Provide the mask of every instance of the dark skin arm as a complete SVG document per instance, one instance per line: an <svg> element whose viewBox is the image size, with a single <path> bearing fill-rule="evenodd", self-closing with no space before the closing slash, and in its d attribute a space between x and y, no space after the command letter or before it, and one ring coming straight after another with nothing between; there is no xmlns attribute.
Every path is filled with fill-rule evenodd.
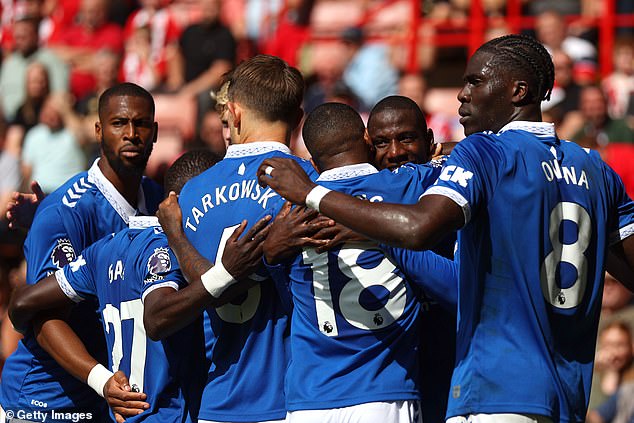
<svg viewBox="0 0 634 423"><path fill-rule="evenodd" d="M32 323L37 341L67 372L85 383L91 370L98 363L88 352L82 342L64 319L69 308L74 303L63 293L53 274L34 285L29 285L21 287L14 292L9 308L9 315L16 329L22 333L26 332ZM126 377L122 372L118 372L109 379L104 388L104 397L113 411L118 422L122 422L127 417L136 415L149 408L149 404L145 402L146 394L130 392L130 387Z"/></svg>
<svg viewBox="0 0 634 423"><path fill-rule="evenodd" d="M606 269L611 274L633 293L634 291L634 236L631 236L611 247L608 253L606 261Z"/></svg>
<svg viewBox="0 0 634 423"><path fill-rule="evenodd" d="M170 288L160 288L149 293L144 300L144 323L148 336L155 341L170 335L194 321L208 307L217 307L227 303L237 295L251 287L254 283L247 278L261 265L262 253L262 243L268 233L270 216L261 219L242 237L247 224L244 220L227 241L222 258L223 266L234 278L243 282L231 286L218 298L211 296L201 283L201 276L213 267L212 263L200 254L187 239L181 225L182 215L175 193L170 193L167 199L162 202L157 213L159 220L168 239L170 246L177 258L184 276L191 284L181 290L176 291Z"/></svg>
<svg viewBox="0 0 634 423"><path fill-rule="evenodd" d="M460 207L449 198L438 195L423 196L416 205L401 205L382 203L370 203L333 191L325 195L320 204L320 212L360 233L386 244L398 247L417 250L428 249L450 232L457 230L464 224L464 216ZM269 186L285 198L297 204L305 204L306 196L315 185L297 164L288 159L275 158L264 160L258 171L258 177L261 185ZM622 282L629 289L634 292L634 235L610 248L606 266L608 271ZM264 171L268 165L274 168L269 177Z"/></svg>
<svg viewBox="0 0 634 423"><path fill-rule="evenodd" d="M297 254L305 247L319 247L327 245L330 241L329 239L315 239L314 236L322 230L331 227L334 223L329 219L319 215L318 212L302 207L296 207L292 209L292 203L286 202L271 225L269 233L263 244L264 255L268 263L274 265L293 257Z"/></svg>
<svg viewBox="0 0 634 423"><path fill-rule="evenodd" d="M325 215L359 233L382 243L398 247L419 250L429 249L449 233L458 229L464 224L464 215L461 208L449 198L438 195L424 196L417 204L409 205L382 203L370 203L332 190L320 202L320 212ZM258 177L261 185L269 186L286 199L300 205L304 205L307 194L316 186L307 176L301 167L290 159L272 158L263 161L258 170ZM269 176L263 172L269 165L274 169Z"/></svg>

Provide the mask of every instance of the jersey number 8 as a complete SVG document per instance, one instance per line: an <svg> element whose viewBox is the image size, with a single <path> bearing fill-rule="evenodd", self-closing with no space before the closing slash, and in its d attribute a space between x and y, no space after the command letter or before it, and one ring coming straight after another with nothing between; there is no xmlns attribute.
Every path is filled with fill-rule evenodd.
<svg viewBox="0 0 634 423"><path fill-rule="evenodd" d="M574 308L581 303L587 284L587 260L584 254L590 243L592 232L591 220L587 211L578 204L570 202L559 202L551 212L549 226L549 236L553 249L545 258L541 268L541 282L542 292L547 301L554 307L564 309ZM576 278L573 284L566 288L561 288L556 279L558 269L563 262L573 266L576 272ZM565 219L577 225L578 233L576 241L567 244L560 241L560 230Z"/></svg>

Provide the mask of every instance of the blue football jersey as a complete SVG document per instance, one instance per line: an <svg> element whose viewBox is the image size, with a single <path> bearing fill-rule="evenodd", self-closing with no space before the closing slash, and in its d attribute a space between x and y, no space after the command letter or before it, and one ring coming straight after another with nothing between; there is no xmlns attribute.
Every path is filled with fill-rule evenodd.
<svg viewBox="0 0 634 423"><path fill-rule="evenodd" d="M223 421L263 421L284 418L286 413L283 381L287 363L286 345L287 331L287 316L272 281L264 275L262 282L252 287L241 297L219 308L207 310L205 318L206 352L211 363L207 385L204 390L199 418L204 420ZM288 157L296 159L310 175L317 175L309 162L293 157L285 145L275 142L258 142L230 146L224 159L186 184L182 190L179 199L183 214L183 224L186 235L199 252L212 262L220 260L227 239L245 218L250 226L266 215L277 215L285 200L269 188L261 188L257 182L256 171L263 160L272 157Z"/></svg>
<svg viewBox="0 0 634 423"><path fill-rule="evenodd" d="M95 162L88 171L78 174L45 198L38 208L24 246L24 250L27 263L27 283L34 284L74 260L78 253L94 242L107 235L125 228L130 214L154 214L162 197L160 187L148 179L144 179L139 194L139 210L135 210L103 175ZM4 409L73 409L90 410L105 403L92 389L66 372L40 347L32 333L28 333L5 363L0 384L0 402ZM90 353L100 361L106 363L105 344L94 302L87 301L74 307L67 321L83 341Z"/></svg>
<svg viewBox="0 0 634 423"><path fill-rule="evenodd" d="M188 327L161 341L153 341L147 337L143 321L145 296L157 288L169 287L177 290L187 285L177 262L159 225L143 229L126 229L102 239L84 250L76 260L55 273L58 283L66 295L76 303L92 297L98 301L98 312L102 315L103 329L107 342L109 368L114 372L121 370L128 376L131 387L147 394L147 401L151 407L138 416L126 418L127 422L184 422L188 411L186 401L188 393L187 388L195 382L187 377L187 368L197 362L197 352L202 357L203 340L196 348L192 342L192 328ZM194 404L198 405L195 397Z"/></svg>
<svg viewBox="0 0 634 423"><path fill-rule="evenodd" d="M448 416L476 413L526 413L550 416L554 422L584 421L590 388L597 327L600 309L606 250L609 244L634 232L634 204L626 195L620 178L601 160L598 154L557 138L552 124L531 122L511 122L498 133L475 133L456 146L436 185L425 193L447 196L463 208L466 223L459 233L459 282L457 355L449 402Z"/></svg>
<svg viewBox="0 0 634 423"><path fill-rule="evenodd" d="M325 253L317 254L313 248L306 249L293 260L288 275L294 305L291 323L291 358L286 377L287 406L289 410L328 409L344 407L368 402L414 400L420 398L417 384L418 368L418 317L420 302L401 271L381 249L369 243L348 243ZM373 202L391 202L414 203L439 174L440 169L427 166L411 166L395 174L387 170L379 172L368 163L338 168L323 172L317 180L320 185Z"/></svg>
<svg viewBox="0 0 634 423"><path fill-rule="evenodd" d="M455 361L456 329L456 311L458 278L458 269L454 261L440 259L429 251L416 251L393 248L387 248L398 266L406 275L408 281L415 287L420 289L419 293L421 302L419 346L420 352L419 357L420 365L419 380L421 395L421 409L424 422L444 422L446 414L449 388ZM456 236L453 232L433 248L433 252L445 257L453 257ZM429 162L433 166L445 165L446 156L440 160Z"/></svg>

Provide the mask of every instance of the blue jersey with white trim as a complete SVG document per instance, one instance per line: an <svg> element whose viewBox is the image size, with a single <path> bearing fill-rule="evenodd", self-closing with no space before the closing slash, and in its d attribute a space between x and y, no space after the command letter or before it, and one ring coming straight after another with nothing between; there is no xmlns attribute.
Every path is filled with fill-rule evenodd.
<svg viewBox="0 0 634 423"><path fill-rule="evenodd" d="M78 253L94 242L107 235L125 228L128 215L138 212L130 206L103 175L95 162L89 171L78 174L45 198L38 208L31 228L25 242L24 249L27 265L27 283L34 284L74 260ZM16 408L28 410L43 408L89 410L94 409L96 404L105 405L104 401L94 393L92 389L63 370L39 345L31 331L19 343L16 351L6 361L0 383L0 403L6 409ZM96 309L96 303L87 301L72 308L67 321L83 342L90 353L100 361L106 364L105 345ZM144 179L140 190L139 213L154 214L162 197L161 188L149 179Z"/></svg>
<svg viewBox="0 0 634 423"><path fill-rule="evenodd" d="M314 249L306 249L293 260L290 269L290 288L294 304L291 325L291 358L286 379L287 406L289 410L327 409L343 407L369 402L411 400L418 399L418 316L420 305L416 293L404 278L404 274L382 250L370 243L347 243L340 247L318 255ZM371 165L362 164L333 169L322 173L317 181L320 185L374 202L416 203L426 186L430 185L440 173L440 169L427 166L411 166L401 169L396 174L386 170L378 172Z"/></svg>
<svg viewBox="0 0 634 423"><path fill-rule="evenodd" d="M497 133L475 133L456 146L436 185L425 193L446 195L463 208L466 223L459 233L459 285L457 355L447 416L481 413L526 413L550 416L553 421L572 422L585 420L591 379L598 319L601 306L604 260L611 235L617 240L634 232L634 204L626 195L621 180L600 158L598 154L557 138L551 124L529 122L513 122Z"/></svg>
<svg viewBox="0 0 634 423"><path fill-rule="evenodd" d="M218 421L260 421L282 419L286 416L283 380L287 364L286 343L288 318L273 284L264 272L263 280L234 301L219 308L207 310L205 317L206 352L211 364L199 414L200 419ZM263 188L258 185L256 171L263 160L272 157L286 157L296 159L309 174L316 175L309 162L290 155L290 150L279 142L258 142L230 146L224 159L186 184L180 193L179 200L183 214L183 225L187 237L201 254L214 263L221 258L225 242L242 220L248 220L249 227L266 215L277 215L285 200L269 188Z"/></svg>
<svg viewBox="0 0 634 423"><path fill-rule="evenodd" d="M114 372L121 370L128 376L131 388L146 393L150 408L137 416L125 418L129 422L184 422L188 411L186 401L189 393L187 389L195 387L195 381L188 377L187 369L195 363L202 363L202 341L194 347L193 341L194 327L188 327L161 341L153 341L147 337L143 321L144 309L143 303L147 294L158 288L168 287L177 290L187 285L174 256L160 227L151 227L143 229L125 229L96 242L82 252L78 258L55 274L61 288L72 301L79 302L89 298L98 300L98 311L101 315L108 350L109 368ZM194 397L194 405L199 405ZM200 354L198 362L196 354Z"/></svg>

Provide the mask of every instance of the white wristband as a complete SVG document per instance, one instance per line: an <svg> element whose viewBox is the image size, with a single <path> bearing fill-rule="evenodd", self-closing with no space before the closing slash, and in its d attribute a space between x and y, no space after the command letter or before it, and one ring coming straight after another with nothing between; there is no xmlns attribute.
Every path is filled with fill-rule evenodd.
<svg viewBox="0 0 634 423"><path fill-rule="evenodd" d="M101 364L97 364L90 371L86 382L96 393L102 397L104 397L104 388L107 382L114 374L109 370Z"/></svg>
<svg viewBox="0 0 634 423"><path fill-rule="evenodd" d="M324 196L330 192L331 190L322 186L317 185L307 195L305 200L306 206L319 212L320 211L319 207L320 203Z"/></svg>
<svg viewBox="0 0 634 423"><path fill-rule="evenodd" d="M237 282L229 272L224 267L220 259L215 265L201 276L201 281L205 289L215 298L219 298L224 291L230 286Z"/></svg>

